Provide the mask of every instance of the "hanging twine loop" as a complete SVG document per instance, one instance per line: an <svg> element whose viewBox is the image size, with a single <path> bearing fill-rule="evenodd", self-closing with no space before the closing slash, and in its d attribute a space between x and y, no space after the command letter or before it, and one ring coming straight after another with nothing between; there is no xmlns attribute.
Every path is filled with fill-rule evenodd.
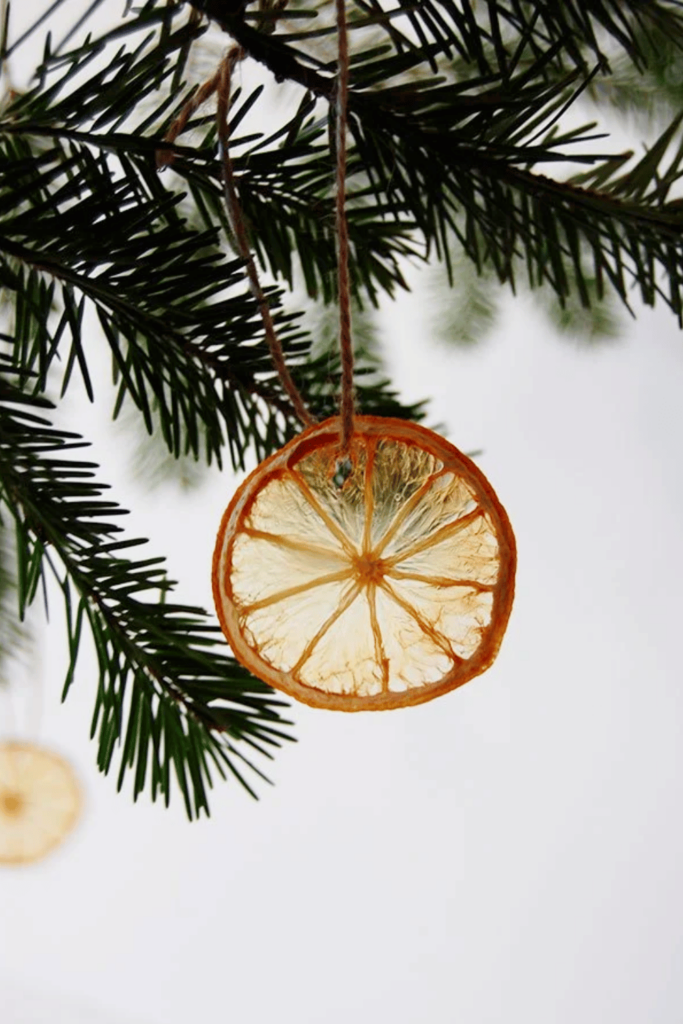
<svg viewBox="0 0 683 1024"><path fill-rule="evenodd" d="M220 79L220 67L214 75L202 84L191 98L184 106L169 128L164 137L164 143L174 144L176 140L185 130L192 116L207 99L211 97L218 87ZM159 148L156 154L156 162L157 170L161 171L173 164L175 156L172 150Z"/></svg>
<svg viewBox="0 0 683 1024"><path fill-rule="evenodd" d="M299 420L307 427L316 422L307 409L286 365L283 350L276 333L268 301L261 286L255 262L249 245L247 233L237 192L229 149L228 113L232 71L236 63L243 55L241 48L236 46L230 49L221 63L218 74L217 97L217 128L222 164L222 175L225 200L237 250L245 261L247 274L251 291L257 303L264 327L265 336L274 366Z"/></svg>
<svg viewBox="0 0 683 1024"><path fill-rule="evenodd" d="M349 264L349 242L346 209L347 110L348 96L349 58L345 0L336 0L338 47L338 64L335 97L335 138L336 160L335 193L335 226L337 246L338 298L339 306L339 342L341 366L340 426L340 447L343 455L348 451L354 428L355 394L353 377L354 357L351 333L351 306ZM286 365L283 351L275 330L268 301L261 286L255 262L250 247L236 187L229 149L228 113L232 71L236 63L243 58L244 52L238 45L230 49L224 58L215 77L200 92L198 100L204 99L205 92L217 91L217 128L222 164L223 189L236 249L245 261L248 280L262 318L267 342L276 371L298 417L306 427L316 422L307 409ZM186 119L178 126L174 125L174 138L185 125Z"/></svg>
<svg viewBox="0 0 683 1024"><path fill-rule="evenodd" d="M339 320L339 340L341 364L341 398L340 407L342 452L347 451L353 434L355 397L353 378L354 358L351 329L348 226L346 212L346 145L349 60L345 0L336 0L338 48L338 65L336 89L335 130L336 156L336 179L335 220L337 243L337 253Z"/></svg>

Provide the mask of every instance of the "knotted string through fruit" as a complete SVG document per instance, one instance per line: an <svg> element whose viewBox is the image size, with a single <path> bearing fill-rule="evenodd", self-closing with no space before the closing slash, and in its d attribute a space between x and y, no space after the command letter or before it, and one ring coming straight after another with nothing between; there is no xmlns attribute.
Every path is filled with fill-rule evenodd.
<svg viewBox="0 0 683 1024"><path fill-rule="evenodd" d="M222 164L222 174L224 194L236 246L240 255L245 260L247 275L252 293L257 303L264 327L265 335L273 363L284 388L300 421L307 427L316 421L307 409L286 365L282 348L276 333L268 301L261 286L255 262L249 244L245 225L237 193L229 148L228 112L232 69L243 51L238 47L233 47L226 55L220 66L217 93L217 128Z"/></svg>

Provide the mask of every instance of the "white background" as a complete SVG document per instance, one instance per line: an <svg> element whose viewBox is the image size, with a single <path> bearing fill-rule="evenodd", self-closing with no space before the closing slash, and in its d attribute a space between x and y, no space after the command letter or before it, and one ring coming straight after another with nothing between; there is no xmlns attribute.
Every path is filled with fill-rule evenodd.
<svg viewBox="0 0 683 1024"><path fill-rule="evenodd" d="M46 705L41 738L69 755L83 780L87 801L82 825L67 844L39 866L0 873L0 995L9 1023L94 1020L167 1024L228 1014L244 1023L390 1020L399 1024L456 1022L680 1022L683 1007L681 833L683 699L680 686L681 468L683 349L676 326L663 314L644 313L619 343L588 351L547 336L525 300L507 302L503 329L480 350L469 355L430 347L421 302L408 300L389 337L399 388L408 398L433 393L432 415L464 449L485 448L480 462L509 511L520 544L517 599L501 655L490 672L437 702L404 711L351 716L293 708L299 742L280 753L258 804L233 785L218 787L211 820L188 825L178 800L169 811L115 795L113 780L97 776L86 731L94 692L84 665L67 705L60 708L50 675L62 638L56 621L43 660ZM195 567L192 586L210 602L208 579L213 533L233 485L216 477L192 500L152 498L146 510L156 549L175 548L171 561Z"/></svg>
<svg viewBox="0 0 683 1024"><path fill-rule="evenodd" d="M81 825L67 843L41 865L0 872L0 1022L7 1024L173 1024L216 1019L246 1024L389 1021L393 1024L645 1024L679 1024L683 1016L683 784L681 660L683 341L666 309L627 320L620 340L590 349L554 337L526 299L508 300L493 338L472 353L433 345L424 294L416 294L387 317L385 347L399 391L409 400L431 396L430 418L462 450L484 449L479 461L508 511L519 542L517 598L500 656L490 671L449 696L405 711L349 716L292 707L299 744L287 746L268 769L275 787L261 786L258 804L233 783L217 787L211 819L188 825L179 798L169 810L115 792L115 779L98 776L87 735L93 699L93 663L84 658L69 702L59 706L63 661L59 612L44 643L39 670L44 706L38 738L69 757L83 782L86 806ZM235 480L213 474L197 494L116 492L137 509L130 533L146 533L183 581L179 596L210 604L209 568L215 530ZM112 452L104 476L118 481L126 458Z"/></svg>

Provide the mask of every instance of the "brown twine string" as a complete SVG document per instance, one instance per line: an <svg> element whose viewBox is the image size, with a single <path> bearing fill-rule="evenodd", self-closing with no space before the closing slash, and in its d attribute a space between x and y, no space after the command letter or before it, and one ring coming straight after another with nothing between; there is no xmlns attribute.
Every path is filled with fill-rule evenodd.
<svg viewBox="0 0 683 1024"><path fill-rule="evenodd" d="M185 129L191 117L200 106L217 90L220 79L220 67L217 72L200 86L184 106L164 136L164 142L172 144ZM175 159L175 155L171 150L159 149L156 154L156 165L158 170L162 170L173 163Z"/></svg>
<svg viewBox="0 0 683 1024"><path fill-rule="evenodd" d="M341 451L347 450L354 430L354 416L355 394L353 379L354 357L351 330L348 227L346 213L346 145L349 60L345 0L336 0L338 47L338 69L336 89L336 118L335 131L336 153L336 222L338 278L338 295L340 319L339 339L341 362Z"/></svg>
<svg viewBox="0 0 683 1024"><path fill-rule="evenodd" d="M233 47L224 58L218 71L217 104L217 126L222 162L224 196L238 252L245 261L250 288L257 303L264 327L265 335L275 369L298 417L306 427L316 422L307 409L286 365L282 348L276 333L268 301L261 286L255 262L251 252L237 192L229 150L228 135L228 110L232 70L237 60L241 59L242 51L240 47Z"/></svg>

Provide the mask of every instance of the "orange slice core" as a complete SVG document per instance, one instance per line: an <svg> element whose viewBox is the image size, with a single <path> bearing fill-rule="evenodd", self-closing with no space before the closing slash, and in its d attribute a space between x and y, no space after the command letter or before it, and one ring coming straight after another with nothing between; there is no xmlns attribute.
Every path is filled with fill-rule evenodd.
<svg viewBox="0 0 683 1024"><path fill-rule="evenodd" d="M2 794L1 801L2 812L9 817L18 816L22 813L24 806L24 800L20 793L9 791Z"/></svg>
<svg viewBox="0 0 683 1024"><path fill-rule="evenodd" d="M220 623L238 659L259 678L312 706L351 711L395 708L429 700L458 686L486 669L496 656L509 616L514 592L515 542L507 515L481 471L449 442L421 426L397 420L358 416L350 449L342 455L339 446L339 421L335 418L308 429L256 468L234 495L219 528L213 563L213 590Z"/></svg>

